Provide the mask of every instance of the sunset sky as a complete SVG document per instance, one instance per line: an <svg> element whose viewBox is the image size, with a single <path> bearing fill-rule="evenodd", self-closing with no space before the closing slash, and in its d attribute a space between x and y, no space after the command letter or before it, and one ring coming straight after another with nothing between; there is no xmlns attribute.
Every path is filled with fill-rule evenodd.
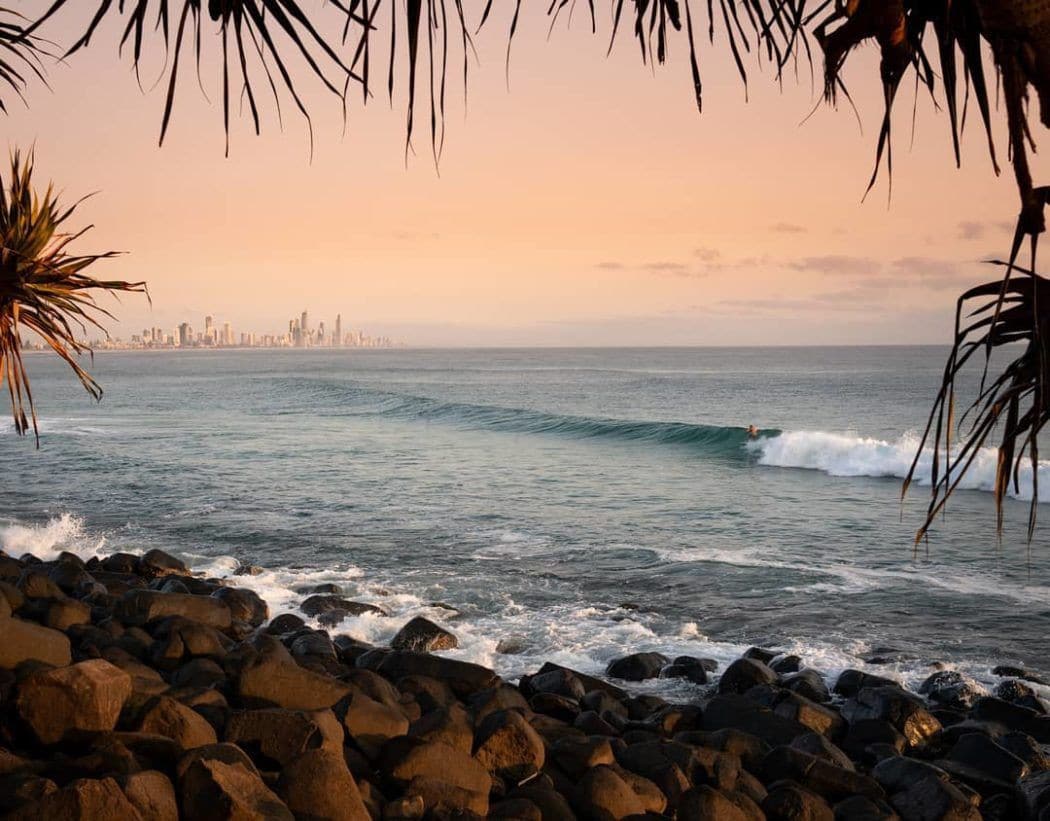
<svg viewBox="0 0 1050 821"><path fill-rule="evenodd" d="M36 145L38 169L73 197L96 190L80 217L98 226L80 243L81 250L122 249L129 253L97 274L148 281L154 305L129 295L116 307L118 335L186 320L200 328L207 312L239 331L276 332L304 308L320 321L342 313L344 325L422 345L595 345L880 343L947 342L955 297L965 286L993 275L976 261L1006 252L1016 196L1009 170L995 178L976 116L967 124L962 171L955 170L947 124L922 91L911 149L912 80L908 79L897 108L892 202L888 205L885 175L863 204L882 109L875 52L856 54L846 75L863 120L863 134L848 106L822 107L801 126L817 99L806 68L779 91L769 71L752 65L748 101L719 35L713 50L703 42L704 114L693 106L684 39L675 38L668 64L651 72L627 35L605 59L610 21L605 3L596 37L583 13L547 36L546 4L527 4L513 48L508 89L503 64L509 2L476 38L481 62L472 69L466 118L455 56L451 72L445 150L436 173L421 108L415 156L404 162L404 94L390 107L383 93L363 108L355 97L344 138L339 103L301 73L316 125L312 162L306 128L287 103L283 133L268 107L262 137L254 137L247 117L234 121L230 158L224 158L218 71L210 63L204 68L205 100L191 70L184 71L168 140L157 148L165 89L139 90L128 57L118 58L116 19L98 33L92 47L50 71L51 90L33 85L28 110L14 105L6 124L10 147ZM83 19L63 18L43 33L66 45ZM147 88L160 70L160 50L156 48L143 77ZM48 4L25 1L24 14Z"/></svg>

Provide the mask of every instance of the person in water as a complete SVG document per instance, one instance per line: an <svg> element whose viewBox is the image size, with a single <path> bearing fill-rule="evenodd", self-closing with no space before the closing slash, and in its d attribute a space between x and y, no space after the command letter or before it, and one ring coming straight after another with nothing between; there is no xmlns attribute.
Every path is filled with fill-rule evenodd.
<svg viewBox="0 0 1050 821"><path fill-rule="evenodd" d="M755 425L750 424L747 430L747 435L749 439L757 439L758 437L759 431Z"/></svg>

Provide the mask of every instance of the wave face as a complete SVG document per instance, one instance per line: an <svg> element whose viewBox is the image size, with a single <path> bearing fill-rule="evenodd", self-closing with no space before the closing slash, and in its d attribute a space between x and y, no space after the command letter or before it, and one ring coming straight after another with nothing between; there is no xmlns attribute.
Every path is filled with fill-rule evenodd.
<svg viewBox="0 0 1050 821"><path fill-rule="evenodd" d="M914 435L906 435L892 441L817 431L793 431L747 444L748 449L758 456L758 465L816 470L838 477L881 477L905 479L914 459L919 441ZM997 449L986 446L980 451L959 483L959 489L993 492L997 461ZM1017 499L1031 500L1033 493L1031 465L1023 465L1016 488L1011 484L1009 495ZM930 485L932 472L932 450L925 449L915 467L918 484ZM1050 461L1039 461L1040 470L1050 470ZM1044 493L1039 502L1050 502Z"/></svg>

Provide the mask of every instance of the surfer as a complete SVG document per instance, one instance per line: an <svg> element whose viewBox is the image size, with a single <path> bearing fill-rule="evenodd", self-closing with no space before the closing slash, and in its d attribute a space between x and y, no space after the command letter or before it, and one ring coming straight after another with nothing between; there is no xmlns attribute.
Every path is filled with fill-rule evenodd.
<svg viewBox="0 0 1050 821"><path fill-rule="evenodd" d="M754 424L750 424L747 430L747 435L749 439L757 439L759 432L758 428Z"/></svg>

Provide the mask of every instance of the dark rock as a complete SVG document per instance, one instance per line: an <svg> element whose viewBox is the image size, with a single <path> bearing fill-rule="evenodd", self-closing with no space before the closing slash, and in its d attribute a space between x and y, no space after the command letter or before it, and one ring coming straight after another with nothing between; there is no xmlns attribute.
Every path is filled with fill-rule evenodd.
<svg viewBox="0 0 1050 821"><path fill-rule="evenodd" d="M489 794L492 780L485 767L474 758L451 747L437 742L428 742L406 736L393 739L385 744L379 758L379 769L394 786L403 791L417 777L433 778L468 791Z"/></svg>
<svg viewBox="0 0 1050 821"><path fill-rule="evenodd" d="M1049 683L1045 679L1023 668L1005 665L999 665L992 669L992 674L1001 677L1008 677L1022 679L1029 682L1045 685Z"/></svg>
<svg viewBox="0 0 1050 821"><path fill-rule="evenodd" d="M539 808L542 815L543 821L575 821L575 816L566 799L552 788L531 784L517 788L507 796L512 800L525 800Z"/></svg>
<svg viewBox="0 0 1050 821"><path fill-rule="evenodd" d="M269 821L294 821L294 817L285 804L267 786L254 768L240 763L229 763L217 757L200 757L184 768L179 781L180 804L184 817L204 821L234 819L265 819Z"/></svg>
<svg viewBox="0 0 1050 821"><path fill-rule="evenodd" d="M780 675L785 675L798 672L802 669L802 661L800 657L796 655L785 655L775 659L769 665L772 670Z"/></svg>
<svg viewBox="0 0 1050 821"><path fill-rule="evenodd" d="M551 693L540 692L535 694L528 703L529 708L533 711L571 724L581 712L577 702L569 698Z"/></svg>
<svg viewBox="0 0 1050 821"><path fill-rule="evenodd" d="M1029 736L1020 732L1014 731L1005 734L998 739L998 744L1025 762L1033 773L1050 770L1050 757L1037 742Z"/></svg>
<svg viewBox="0 0 1050 821"><path fill-rule="evenodd" d="M855 696L861 689L877 687L899 687L898 683L891 679L870 674L854 669L849 669L842 672L837 680L833 690L836 694L847 697Z"/></svg>
<svg viewBox="0 0 1050 821"><path fill-rule="evenodd" d="M782 681L783 687L817 703L825 703L831 700L830 693L821 675L812 669L806 669L786 677Z"/></svg>
<svg viewBox="0 0 1050 821"><path fill-rule="evenodd" d="M479 722L492 713L506 709L514 709L526 714L530 709L529 704L519 690L511 685L501 683L497 686L477 692L470 697L467 702L474 715L475 721Z"/></svg>
<svg viewBox="0 0 1050 821"><path fill-rule="evenodd" d="M478 726L475 738L474 757L492 775L514 783L518 783L542 770L546 759L545 746L542 738L518 712L506 710L488 715Z"/></svg>
<svg viewBox="0 0 1050 821"><path fill-rule="evenodd" d="M907 821L980 821L981 815L965 793L948 781L933 777L928 777L911 783L902 790L891 795L890 802L894 809Z"/></svg>
<svg viewBox="0 0 1050 821"><path fill-rule="evenodd" d="M115 573L128 574L135 573L138 567L139 557L132 554L119 552L110 555L102 559L100 564L103 570Z"/></svg>
<svg viewBox="0 0 1050 821"><path fill-rule="evenodd" d="M835 821L900 821L900 817L886 801L863 796L853 796L837 803L834 807L834 815Z"/></svg>
<svg viewBox="0 0 1050 821"><path fill-rule="evenodd" d="M51 601L47 607L45 619L43 621L47 627L64 632L75 626L91 624L91 607L86 603L71 599Z"/></svg>
<svg viewBox="0 0 1050 821"><path fill-rule="evenodd" d="M855 795L864 795L881 799L885 794L874 778L835 765L791 747L777 747L762 762L763 781L767 784L782 780L791 780L831 801L835 801Z"/></svg>
<svg viewBox="0 0 1050 821"><path fill-rule="evenodd" d="M125 775L120 780L120 785L127 799L138 812L143 821L178 821L179 817L176 794L173 784L165 774L156 770L148 770Z"/></svg>
<svg viewBox="0 0 1050 821"><path fill-rule="evenodd" d="M684 656L677 658L669 665L660 670L660 678L685 678L697 684L706 684L708 680L707 671L702 659Z"/></svg>
<svg viewBox="0 0 1050 821"><path fill-rule="evenodd" d="M1029 768L1027 763L986 736L978 733L969 733L960 738L947 756L949 761L976 769L1007 789L1011 789L1016 782L1029 774Z"/></svg>
<svg viewBox="0 0 1050 821"><path fill-rule="evenodd" d="M327 709L309 712L275 709L235 711L226 723L224 741L236 744L250 754L254 761L265 769L285 767L311 751L324 748L341 754L344 736L343 730L334 714Z"/></svg>
<svg viewBox="0 0 1050 821"><path fill-rule="evenodd" d="M753 772L759 772L762 761L772 748L768 743L755 735L736 729L722 729L714 731L690 732L676 734L674 740L687 744L705 747L731 754L739 758L747 769Z"/></svg>
<svg viewBox="0 0 1050 821"><path fill-rule="evenodd" d="M734 661L723 673L718 683L719 693L724 694L741 694L758 685L776 683L779 677L763 662L759 660L745 657Z"/></svg>
<svg viewBox="0 0 1050 821"><path fill-rule="evenodd" d="M348 738L370 759L376 758L384 744L391 739L405 735L409 730L410 722L402 712L394 706L386 704L358 691L350 694L346 701L337 706L337 713L341 716ZM470 752L468 742L465 752Z"/></svg>
<svg viewBox="0 0 1050 821"><path fill-rule="evenodd" d="M489 806L489 794L464 789L432 777L423 776L413 779L406 789L406 799L418 798L422 800L426 817L443 820L481 819L488 816Z"/></svg>
<svg viewBox="0 0 1050 821"><path fill-rule="evenodd" d="M1009 729L1023 732L1031 736L1041 743L1050 743L1050 719L1034 710L990 696L978 699L970 713L972 719L1000 724Z"/></svg>
<svg viewBox="0 0 1050 821"><path fill-rule="evenodd" d="M171 555L159 549L152 549L145 553L138 561L136 571L147 577L153 578L172 574L179 575L189 575L189 569L185 563Z"/></svg>
<svg viewBox="0 0 1050 821"><path fill-rule="evenodd" d="M2 617L0 621L0 668L13 669L24 662L35 661L61 667L71 664L71 648L69 639L61 632L14 617Z"/></svg>
<svg viewBox="0 0 1050 821"><path fill-rule="evenodd" d="M594 690L602 690L618 700L623 701L628 697L627 691L609 682L547 661L536 674L540 675L555 670L560 670L571 672L583 685L586 692Z"/></svg>
<svg viewBox="0 0 1050 821"><path fill-rule="evenodd" d="M579 701L585 694L585 685L574 672L564 669L556 669L544 673L542 672L532 676L524 677L520 686L523 693L529 696L541 693L553 694L567 698L574 701Z"/></svg>
<svg viewBox="0 0 1050 821"><path fill-rule="evenodd" d="M877 719L861 719L851 723L840 743L843 750L855 760L859 759L870 745L888 745L898 754L902 754L907 746L907 738L888 721Z"/></svg>
<svg viewBox="0 0 1050 821"><path fill-rule="evenodd" d="M591 690L578 700L582 709L593 711L608 720L604 713L609 713L626 719L628 714L627 707L622 700L614 697L603 690Z"/></svg>
<svg viewBox="0 0 1050 821"><path fill-rule="evenodd" d="M919 746L932 736L941 730L940 722L928 711L920 698L897 687L883 686L879 687L866 687L861 690L842 707L842 716L851 723L866 719L877 719L887 721L903 734L911 746Z"/></svg>
<svg viewBox="0 0 1050 821"><path fill-rule="evenodd" d="M1017 794L1025 818L1045 818L1045 811L1050 805L1050 772L1041 772L1023 779L1018 785Z"/></svg>
<svg viewBox="0 0 1050 821"><path fill-rule="evenodd" d="M612 660L606 668L606 675L616 678L632 681L639 681L658 677L661 671L668 663L668 658L662 654L650 652L633 654Z"/></svg>
<svg viewBox="0 0 1050 821"><path fill-rule="evenodd" d="M558 740L551 746L551 756L560 768L572 779L579 779L587 770L600 765L611 765L615 763L614 753L607 738L577 738L567 737Z"/></svg>
<svg viewBox="0 0 1050 821"><path fill-rule="evenodd" d="M408 730L408 734L423 741L440 742L469 755L473 752L474 732L469 715L460 703L454 702L445 707L440 707L430 711L412 723ZM387 740L394 737L404 733L393 733L388 735Z"/></svg>
<svg viewBox="0 0 1050 821"><path fill-rule="evenodd" d="M410 675L422 675L444 681L461 698L491 687L497 683L498 677L490 670L481 666L440 656L404 651L392 651L378 655L372 660L367 659L372 654L366 654L357 660L358 665L371 669L390 680L395 681Z"/></svg>
<svg viewBox="0 0 1050 821"><path fill-rule="evenodd" d="M872 777L883 787L887 794L894 794L905 790L910 786L921 781L932 778L947 781L949 776L944 771L930 763L907 757L900 756L884 759L874 766L871 772Z"/></svg>
<svg viewBox="0 0 1050 821"><path fill-rule="evenodd" d="M236 692L250 706L276 706L288 709L312 710L328 708L346 696L350 689L347 685L330 677L307 670L296 664L286 649L274 638L260 635L258 652L236 674Z"/></svg>
<svg viewBox="0 0 1050 821"><path fill-rule="evenodd" d="M308 631L292 640L289 649L292 655L297 657L306 656L326 657L335 660L337 656L336 646L325 631Z"/></svg>
<svg viewBox="0 0 1050 821"><path fill-rule="evenodd" d="M323 613L334 610L342 610L353 616L358 616L368 613L384 616L388 614L381 608L374 605L351 601L337 595L327 594L309 596L300 606L300 610L308 616L315 617Z"/></svg>
<svg viewBox="0 0 1050 821"><path fill-rule="evenodd" d="M223 587L213 593L212 597L224 603L229 609L234 620L246 623L257 628L269 619L269 608L265 601L253 591L241 588Z"/></svg>
<svg viewBox="0 0 1050 821"><path fill-rule="evenodd" d="M703 723L706 730L736 729L758 737L772 745L788 745L795 737L810 732L811 728L798 722L775 713L770 709L739 695L720 695L711 700L704 709Z"/></svg>
<svg viewBox="0 0 1050 821"><path fill-rule="evenodd" d="M488 817L494 819L514 819L514 821L544 821L544 814L536 804L524 798L503 800L490 806Z"/></svg>
<svg viewBox="0 0 1050 821"><path fill-rule="evenodd" d="M56 600L66 598L65 594L61 589L49 576L45 571L34 568L28 568L22 572L17 582L16 586L26 599L41 599Z"/></svg>
<svg viewBox="0 0 1050 821"><path fill-rule="evenodd" d="M589 736L600 736L613 737L619 735L619 731L596 713L592 711L584 711L577 715L573 721L573 727L582 731Z"/></svg>
<svg viewBox="0 0 1050 821"><path fill-rule="evenodd" d="M681 796L676 816L679 821L761 821L764 817L762 811L745 797L736 793L727 793L709 786L700 786L689 790Z"/></svg>
<svg viewBox="0 0 1050 821"><path fill-rule="evenodd" d="M581 816L599 821L611 821L644 814L646 809L641 799L629 785L609 766L599 766L588 771L578 783L573 792L573 806Z"/></svg>
<svg viewBox="0 0 1050 821"><path fill-rule="evenodd" d="M124 595L118 604L115 614L127 625L144 625L171 616L179 616L219 630L229 629L232 621L230 609L222 602L207 596L188 594L162 593L157 591L141 590L131 590Z"/></svg>
<svg viewBox="0 0 1050 821"><path fill-rule="evenodd" d="M842 768L849 770L855 770L854 764L846 753L821 734L814 732L798 737L792 741L790 746Z"/></svg>
<svg viewBox="0 0 1050 821"><path fill-rule="evenodd" d="M19 684L16 706L19 716L31 729L36 738L44 745L56 744L76 734L112 730L132 689L130 675L100 658L61 668L39 671L30 675Z"/></svg>
<svg viewBox="0 0 1050 821"><path fill-rule="evenodd" d="M768 666L779 654L779 652L771 649L753 646L744 653L743 658L758 661Z"/></svg>
<svg viewBox="0 0 1050 821"><path fill-rule="evenodd" d="M458 646L458 640L455 635L427 619L416 616L401 628L391 641L390 645L392 649L418 652L431 652L454 649Z"/></svg>
<svg viewBox="0 0 1050 821"><path fill-rule="evenodd" d="M923 681L918 692L925 695L932 701L953 708L969 710L978 697L987 694L985 690L973 680L966 677L956 671L945 670L936 672Z"/></svg>
<svg viewBox="0 0 1050 821"><path fill-rule="evenodd" d="M780 781L771 785L767 795L761 807L767 819L774 821L834 821L835 814L827 802L820 796L792 781Z"/></svg>
<svg viewBox="0 0 1050 821"><path fill-rule="evenodd" d="M171 677L171 685L180 687L206 688L223 684L226 680L226 675L223 669L215 661L205 658L198 658L192 660L188 663L174 672Z"/></svg>
<svg viewBox="0 0 1050 821"><path fill-rule="evenodd" d="M528 643L527 639L521 636L509 636L499 640L496 647L495 652L504 655L517 655L522 653L528 648Z"/></svg>
<svg viewBox="0 0 1050 821"><path fill-rule="evenodd" d="M300 617L293 614L286 613L277 616L265 627L265 633L272 635L285 635L296 631L305 627L305 622Z"/></svg>

